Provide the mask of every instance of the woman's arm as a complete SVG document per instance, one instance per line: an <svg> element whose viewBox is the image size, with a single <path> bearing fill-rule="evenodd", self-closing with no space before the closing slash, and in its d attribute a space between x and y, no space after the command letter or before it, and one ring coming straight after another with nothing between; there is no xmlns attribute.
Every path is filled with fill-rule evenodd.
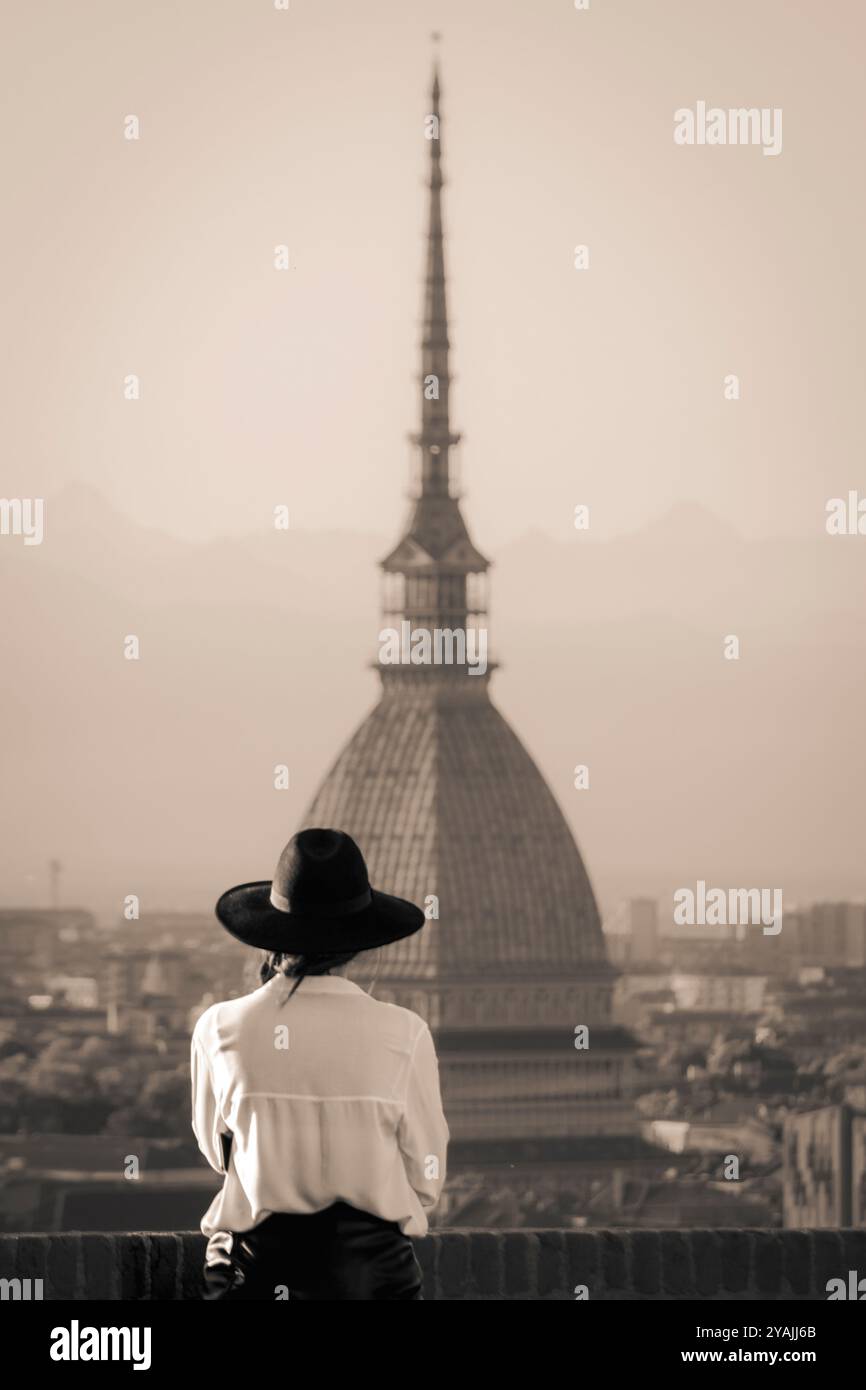
<svg viewBox="0 0 866 1390"><path fill-rule="evenodd" d="M208 1057L194 1031L191 1044L192 1128L201 1151L215 1171L224 1174L227 1170L231 1135L221 1118ZM225 1144L226 1136L229 1142Z"/></svg>
<svg viewBox="0 0 866 1390"><path fill-rule="evenodd" d="M410 1062L406 1098L398 1130L398 1141L402 1152L409 1181L424 1208L432 1207L438 1200L446 1175L446 1160L449 1131L442 1107L438 1065L434 1044L428 1026L423 1024L416 1038Z"/></svg>

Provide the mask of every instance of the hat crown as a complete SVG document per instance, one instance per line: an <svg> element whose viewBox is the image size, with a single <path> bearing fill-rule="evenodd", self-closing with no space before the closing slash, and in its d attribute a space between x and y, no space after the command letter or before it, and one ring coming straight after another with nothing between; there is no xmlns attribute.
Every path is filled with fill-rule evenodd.
<svg viewBox="0 0 866 1390"><path fill-rule="evenodd" d="M223 893L215 906L218 920L235 938L265 951L318 956L348 951L353 954L396 941L421 929L426 919L421 909L408 901L371 888L364 856L351 835L331 829L311 828L297 832L283 849L272 880L243 883Z"/></svg>
<svg viewBox="0 0 866 1390"><path fill-rule="evenodd" d="M273 888L287 904L287 910L294 915L326 915L329 910L338 912L345 909L347 903L369 894L369 878L363 855L354 840L346 833L330 829L310 828L299 832L292 837L281 853L273 878Z"/></svg>

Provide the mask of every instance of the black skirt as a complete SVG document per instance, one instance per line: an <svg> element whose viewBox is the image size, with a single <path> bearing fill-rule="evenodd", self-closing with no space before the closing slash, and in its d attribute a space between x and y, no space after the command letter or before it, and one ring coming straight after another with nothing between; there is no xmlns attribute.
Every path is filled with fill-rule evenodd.
<svg viewBox="0 0 866 1390"><path fill-rule="evenodd" d="M333 1301L377 1299L422 1301L422 1277L410 1237L403 1234L396 1222L386 1221L340 1201L328 1208L312 1214L274 1214L254 1228L212 1242L204 1272L204 1300L309 1301Z"/></svg>

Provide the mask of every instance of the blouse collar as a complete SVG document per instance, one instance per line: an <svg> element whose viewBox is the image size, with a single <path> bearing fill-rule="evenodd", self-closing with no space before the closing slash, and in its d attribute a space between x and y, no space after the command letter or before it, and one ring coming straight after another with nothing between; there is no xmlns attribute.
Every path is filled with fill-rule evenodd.
<svg viewBox="0 0 866 1390"><path fill-rule="evenodd" d="M366 990L354 982L345 977L336 975L307 975L302 980L296 993L313 994L367 994ZM295 981L279 972L267 983L276 989L283 985L290 989Z"/></svg>

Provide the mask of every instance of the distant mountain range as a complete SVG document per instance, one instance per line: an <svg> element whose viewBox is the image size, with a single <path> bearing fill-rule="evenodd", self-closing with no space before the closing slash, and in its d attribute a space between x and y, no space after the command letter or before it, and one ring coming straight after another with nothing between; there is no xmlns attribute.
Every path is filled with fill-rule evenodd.
<svg viewBox="0 0 866 1390"><path fill-rule="evenodd" d="M230 882L269 874L273 860L341 744L378 695L373 661L379 627L377 562L395 538L383 535L270 531L195 545L140 526L79 484L47 500L42 547L0 537L3 769L4 794L0 835L0 904L45 902L48 858L64 863L63 896L113 917L129 892L153 907L206 908ZM491 644L501 663L491 693L537 759L569 816L605 906L625 892L668 892L698 879L737 886L782 886L787 897L864 896L863 827L866 804L866 538L748 540L698 505L683 503L635 534L602 541L579 531L562 541L532 532L502 548L492 569ZM590 790L574 791L571 772L577 762L590 765ZM273 790L273 766L290 767L290 791ZM723 639L733 633L740 639L740 661L724 660ZM141 660L122 657L126 634L140 637Z"/></svg>

